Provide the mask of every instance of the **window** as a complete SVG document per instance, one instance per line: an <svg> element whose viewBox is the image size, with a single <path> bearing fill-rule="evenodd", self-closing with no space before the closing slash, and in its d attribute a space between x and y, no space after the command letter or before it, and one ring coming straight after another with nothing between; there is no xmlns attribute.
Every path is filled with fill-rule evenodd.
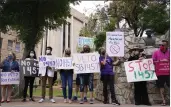
<svg viewBox="0 0 171 107"><path fill-rule="evenodd" d="M12 40L8 40L8 50L12 50L13 46L13 41Z"/></svg>
<svg viewBox="0 0 171 107"><path fill-rule="evenodd" d="M65 49L65 41L66 31L66 27L64 22L63 27L63 53Z"/></svg>
<svg viewBox="0 0 171 107"><path fill-rule="evenodd" d="M71 23L68 23L68 48L70 48L70 44L71 42L70 43L71 39L70 41L71 37Z"/></svg>
<svg viewBox="0 0 171 107"><path fill-rule="evenodd" d="M4 39L0 38L0 50L2 48L2 44L3 40Z"/></svg>
<svg viewBox="0 0 171 107"><path fill-rule="evenodd" d="M16 50L16 52L20 52L20 42L16 42L15 52Z"/></svg>

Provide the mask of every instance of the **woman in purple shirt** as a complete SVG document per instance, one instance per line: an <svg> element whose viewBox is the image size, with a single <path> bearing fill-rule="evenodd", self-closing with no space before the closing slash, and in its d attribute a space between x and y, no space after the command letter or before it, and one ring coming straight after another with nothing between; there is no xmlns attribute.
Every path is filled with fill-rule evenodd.
<svg viewBox="0 0 171 107"><path fill-rule="evenodd" d="M100 57L99 59L101 67L101 79L103 83L103 90L104 102L102 103L107 104L108 102L108 92L107 87L109 84L111 96L113 106L114 105L120 105L120 104L116 99L115 95L114 82L114 77L113 66L118 64L120 62L118 61L117 61L114 63L111 57L109 57L106 53L105 49L103 48L101 48L100 51Z"/></svg>

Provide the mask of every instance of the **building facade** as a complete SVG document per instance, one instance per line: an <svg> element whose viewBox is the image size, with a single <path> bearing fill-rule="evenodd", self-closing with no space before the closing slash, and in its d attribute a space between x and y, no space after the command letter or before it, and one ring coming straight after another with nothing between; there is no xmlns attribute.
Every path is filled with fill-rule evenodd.
<svg viewBox="0 0 171 107"><path fill-rule="evenodd" d="M71 49L71 53L76 53L77 51L77 47L79 35L81 28L85 26L88 20L86 16L83 14L72 8L71 9L71 17L69 18L67 18L67 23L64 24L60 27L54 30L46 30L46 31L43 38L37 46L36 49L37 56L46 54L45 53L45 50L47 46L51 46L53 49L52 53L54 57L55 56L60 57L62 56L64 51L66 48L70 48Z"/></svg>
<svg viewBox="0 0 171 107"><path fill-rule="evenodd" d="M16 55L17 60L22 58L24 49L23 50L24 46L21 42L17 37L17 35L15 31L10 31L6 33L5 34L1 32L0 33L0 61L2 61L8 56L9 52L14 52Z"/></svg>

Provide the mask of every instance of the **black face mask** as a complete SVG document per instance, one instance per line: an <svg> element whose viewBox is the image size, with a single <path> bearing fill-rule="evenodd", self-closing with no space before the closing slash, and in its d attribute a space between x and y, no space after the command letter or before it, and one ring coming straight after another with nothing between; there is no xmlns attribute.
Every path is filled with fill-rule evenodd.
<svg viewBox="0 0 171 107"><path fill-rule="evenodd" d="M103 51L101 53L102 55L106 55L104 54L107 52Z"/></svg>
<svg viewBox="0 0 171 107"><path fill-rule="evenodd" d="M90 52L90 49L88 48L84 48L83 51L86 52Z"/></svg>
<svg viewBox="0 0 171 107"><path fill-rule="evenodd" d="M66 52L66 55L70 55L71 53L70 52Z"/></svg>

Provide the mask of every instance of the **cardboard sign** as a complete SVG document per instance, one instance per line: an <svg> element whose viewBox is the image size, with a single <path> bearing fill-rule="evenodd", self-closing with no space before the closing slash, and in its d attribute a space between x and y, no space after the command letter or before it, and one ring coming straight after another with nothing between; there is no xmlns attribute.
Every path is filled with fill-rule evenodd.
<svg viewBox="0 0 171 107"><path fill-rule="evenodd" d="M15 84L19 84L20 79L20 75L19 72L2 72L0 73L1 77L1 85L8 85Z"/></svg>
<svg viewBox="0 0 171 107"><path fill-rule="evenodd" d="M20 63L20 72L23 73L24 76L38 77L38 61L32 60L21 60Z"/></svg>
<svg viewBox="0 0 171 107"><path fill-rule="evenodd" d="M74 73L77 74L92 73L98 73L100 72L99 59L99 54L97 53L88 53L84 54L75 54L73 55L73 59L75 64L74 65Z"/></svg>
<svg viewBox="0 0 171 107"><path fill-rule="evenodd" d="M94 39L93 38L85 37L79 37L78 43L78 47L82 47L81 48L85 45L89 45L91 49L92 48L94 47Z"/></svg>
<svg viewBox="0 0 171 107"><path fill-rule="evenodd" d="M124 32L106 32L106 50L109 56L114 57L123 57L124 55Z"/></svg>
<svg viewBox="0 0 171 107"><path fill-rule="evenodd" d="M139 60L126 62L124 63L125 67L125 69L127 77L127 81L129 82L133 82L144 81L157 80L157 78L155 72L153 61L152 59L146 59L142 60Z"/></svg>
<svg viewBox="0 0 171 107"><path fill-rule="evenodd" d="M61 58L56 58L56 67L54 68L59 69L73 69L73 62L71 57L65 57Z"/></svg>
<svg viewBox="0 0 171 107"><path fill-rule="evenodd" d="M160 62L155 62L156 75L158 76L163 75L170 75L170 62L168 61L158 61Z"/></svg>

